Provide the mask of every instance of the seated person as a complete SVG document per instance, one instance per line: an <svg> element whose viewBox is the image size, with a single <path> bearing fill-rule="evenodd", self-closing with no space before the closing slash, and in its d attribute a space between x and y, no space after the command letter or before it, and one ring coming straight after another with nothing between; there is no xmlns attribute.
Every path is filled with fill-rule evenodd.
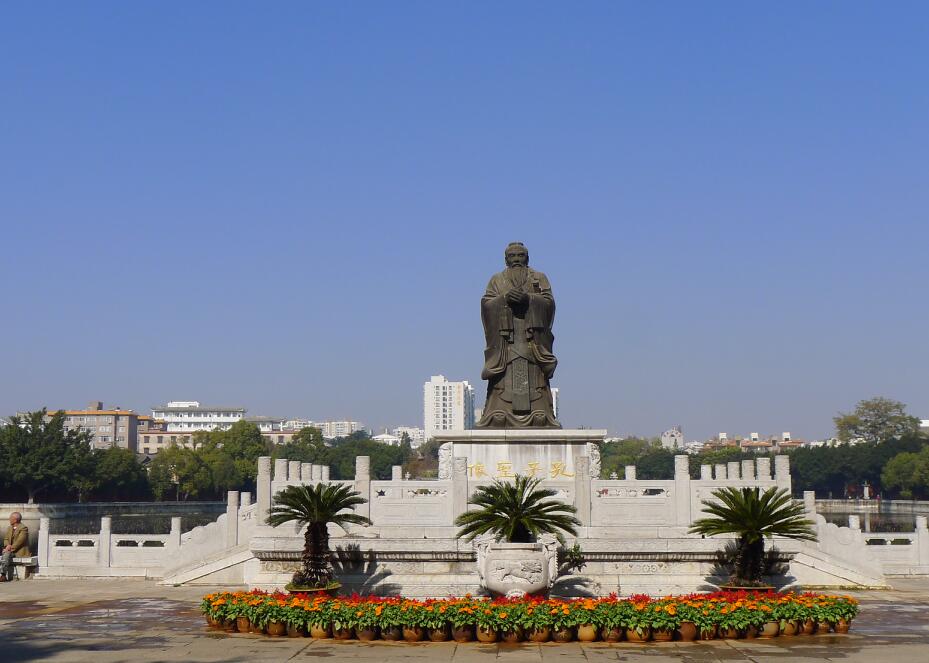
<svg viewBox="0 0 929 663"><path fill-rule="evenodd" d="M11 581L13 576L13 558L20 557L30 557L28 528L22 524L22 515L18 512L12 512L9 517L10 525L4 536L3 541L2 555L0 555L0 582Z"/></svg>

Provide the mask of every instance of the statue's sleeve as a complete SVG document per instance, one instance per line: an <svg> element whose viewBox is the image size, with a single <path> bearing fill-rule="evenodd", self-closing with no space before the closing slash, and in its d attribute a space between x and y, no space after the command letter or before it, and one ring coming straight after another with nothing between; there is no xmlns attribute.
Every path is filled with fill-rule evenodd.
<svg viewBox="0 0 929 663"><path fill-rule="evenodd" d="M549 281L545 275L537 272L533 279L529 305L527 326L537 329L546 329L551 330L553 323L555 311L555 302Z"/></svg>
<svg viewBox="0 0 929 663"><path fill-rule="evenodd" d="M507 309L505 299L497 285L496 279L492 277L481 300L481 316L486 342L484 367L482 373L482 380L505 371L505 355L503 337L500 333L508 331L505 322Z"/></svg>

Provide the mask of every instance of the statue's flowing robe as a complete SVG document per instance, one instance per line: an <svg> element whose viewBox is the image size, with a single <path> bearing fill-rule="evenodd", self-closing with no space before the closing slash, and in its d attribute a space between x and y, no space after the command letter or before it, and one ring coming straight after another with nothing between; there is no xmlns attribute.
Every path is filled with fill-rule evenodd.
<svg viewBox="0 0 929 663"><path fill-rule="evenodd" d="M481 316L486 338L485 361L481 377L488 381L488 395L481 419L476 425L481 428L561 428L554 415L549 381L555 371L557 360L552 351L553 341L552 327L555 311L555 302L548 279L543 273L527 268L524 283L514 282L514 272L508 269L493 276L481 301ZM525 306L511 307L506 300L507 293L515 288L527 293L530 299Z"/></svg>

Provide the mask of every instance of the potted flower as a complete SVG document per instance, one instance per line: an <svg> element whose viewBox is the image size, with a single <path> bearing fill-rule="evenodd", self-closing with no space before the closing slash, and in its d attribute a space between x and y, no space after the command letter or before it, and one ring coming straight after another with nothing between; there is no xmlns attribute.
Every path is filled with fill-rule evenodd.
<svg viewBox="0 0 929 663"><path fill-rule="evenodd" d="M577 639L581 642L592 642L597 639L599 629L597 621L597 602L589 598L577 600L574 606L574 610L577 622Z"/></svg>
<svg viewBox="0 0 929 663"><path fill-rule="evenodd" d="M453 600L449 602L449 609L447 613L448 619L451 625L451 629L452 637L455 642L469 642L474 639L475 623L475 612L474 603L468 595L463 599Z"/></svg>
<svg viewBox="0 0 929 663"><path fill-rule="evenodd" d="M409 642L417 642L423 639L425 632L423 609L422 603L411 599L404 599L400 607L400 616L403 635L403 639Z"/></svg>
<svg viewBox="0 0 929 663"><path fill-rule="evenodd" d="M846 595L837 597L829 597L826 608L823 612L826 621L834 629L836 633L847 633L850 627L851 622L857 615L859 611L858 602L850 596Z"/></svg>
<svg viewBox="0 0 929 663"><path fill-rule="evenodd" d="M449 639L449 625L447 613L448 607L444 601L427 600L421 607L421 624L426 630L426 636L430 641L437 642L445 641Z"/></svg>
<svg viewBox="0 0 929 663"><path fill-rule="evenodd" d="M594 623L600 628L600 636L604 641L613 643L621 641L624 636L624 632L629 620L631 605L628 601L619 601L614 593L609 598L598 601L593 618Z"/></svg>
<svg viewBox="0 0 929 663"><path fill-rule="evenodd" d="M344 528L350 524L367 525L371 522L368 518L352 512L353 508L366 502L359 493L342 484L334 485L320 483L316 485L289 486L275 495L275 504L271 507L267 520L268 524L275 527L287 523L294 522L306 527L304 534L304 546L300 569L294 575L287 589L296 592L332 592L341 585L333 580L328 528L330 523Z"/></svg>
<svg viewBox="0 0 929 663"><path fill-rule="evenodd" d="M552 616L549 608L544 601L535 600L531 602L526 606L523 625L525 637L528 641L537 643L542 642L547 642L551 636Z"/></svg>
<svg viewBox="0 0 929 663"><path fill-rule="evenodd" d="M627 640L634 642L645 642L649 640L651 636L651 629L650 598L646 596L634 596L630 598L632 610L630 611L628 616L626 634Z"/></svg>
<svg viewBox="0 0 929 663"><path fill-rule="evenodd" d="M403 639L403 628L405 612L408 608L402 599L394 598L384 600L378 608L382 609L378 612L376 607L375 612L379 618L379 626L382 639L388 641L399 641Z"/></svg>
<svg viewBox="0 0 929 663"><path fill-rule="evenodd" d="M653 640L657 642L668 642L672 640L675 632L680 625L681 619L677 610L677 602L671 598L666 600L653 602L650 606L650 611L648 611Z"/></svg>
<svg viewBox="0 0 929 663"><path fill-rule="evenodd" d="M577 622L577 616L572 609L575 604L564 602L550 602L551 607L549 611L551 618L551 634L553 642L569 642L574 639Z"/></svg>
<svg viewBox="0 0 929 663"><path fill-rule="evenodd" d="M380 601L372 599L361 599L355 602L353 623L357 639L361 641L372 641L378 638L378 628L380 613L383 609Z"/></svg>
<svg viewBox="0 0 929 663"><path fill-rule="evenodd" d="M734 534L738 537L733 567L733 574L725 588L749 588L762 587L770 589L763 581L765 553L765 538L776 536L799 540L816 541L816 535L812 522L805 517L804 505L795 503L787 490L771 487L763 492L758 488L744 488L726 487L713 492L713 499L703 501L704 512L710 515L695 521L688 532L706 536Z"/></svg>
<svg viewBox="0 0 929 663"><path fill-rule="evenodd" d="M702 622L701 616L701 611L696 602L690 597L681 597L677 609L680 622L676 630L676 635L681 641L690 642L695 641L699 633L698 626L698 622Z"/></svg>
<svg viewBox="0 0 929 663"><path fill-rule="evenodd" d="M290 612L288 602L284 595L271 595L265 603L259 617L259 624L265 631L268 635L274 637L286 635L286 621Z"/></svg>
<svg viewBox="0 0 929 663"><path fill-rule="evenodd" d="M779 636L780 627L779 620L773 616L773 607L770 603L770 599L765 598L758 600L758 608L759 612L758 623L758 638L772 638Z"/></svg>
<svg viewBox="0 0 929 663"><path fill-rule="evenodd" d="M772 608L772 615L779 623L780 635L785 636L795 636L799 631L799 624L804 615L804 611L798 602L795 601L792 594L782 595L775 599Z"/></svg>
<svg viewBox="0 0 929 663"><path fill-rule="evenodd" d="M306 624L307 626L307 614L304 608L305 602L305 598L294 596L290 600L284 621L286 628L286 633L288 637L303 637L307 635Z"/></svg>
<svg viewBox="0 0 929 663"><path fill-rule="evenodd" d="M476 606L475 613L475 618L477 641L484 643L492 643L497 641L498 635L498 630L501 626L500 617L492 604L488 601L483 601Z"/></svg>
<svg viewBox="0 0 929 663"><path fill-rule="evenodd" d="M317 639L324 639L332 637L332 626L331 603L321 596L316 597L304 603L305 621L310 636Z"/></svg>
<svg viewBox="0 0 929 663"><path fill-rule="evenodd" d="M501 624L498 628L498 634L501 641L507 643L517 643L522 641L525 636L525 625L527 620L526 609L526 602L520 599L510 601L497 601L496 609Z"/></svg>

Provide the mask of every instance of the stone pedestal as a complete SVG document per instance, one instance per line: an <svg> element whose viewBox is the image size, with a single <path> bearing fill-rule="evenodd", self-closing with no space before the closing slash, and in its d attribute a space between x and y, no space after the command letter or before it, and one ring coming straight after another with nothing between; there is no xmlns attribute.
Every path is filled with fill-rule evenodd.
<svg viewBox="0 0 929 663"><path fill-rule="evenodd" d="M545 479L568 480L576 476L576 457L584 456L590 459L588 473L590 478L599 478L600 470L599 446L606 436L606 430L598 429L476 429L461 431L445 431L436 433L433 438L442 442L439 454L439 478L451 478L453 458L467 458L467 474L469 481L475 481L510 478L516 474L529 475Z"/></svg>

